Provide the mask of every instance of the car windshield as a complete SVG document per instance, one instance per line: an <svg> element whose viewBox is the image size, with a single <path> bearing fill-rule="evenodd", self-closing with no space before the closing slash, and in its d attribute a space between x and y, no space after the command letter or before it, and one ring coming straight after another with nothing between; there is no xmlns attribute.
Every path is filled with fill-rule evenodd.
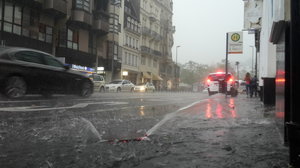
<svg viewBox="0 0 300 168"><path fill-rule="evenodd" d="M295 168L300 166L291 162L300 162L300 107L295 104L299 91L300 59L300 0L0 0L0 168L286 168ZM230 73L227 78L223 72Z"/></svg>
<svg viewBox="0 0 300 168"><path fill-rule="evenodd" d="M111 82L109 83L111 84L122 84L122 81L113 81Z"/></svg>

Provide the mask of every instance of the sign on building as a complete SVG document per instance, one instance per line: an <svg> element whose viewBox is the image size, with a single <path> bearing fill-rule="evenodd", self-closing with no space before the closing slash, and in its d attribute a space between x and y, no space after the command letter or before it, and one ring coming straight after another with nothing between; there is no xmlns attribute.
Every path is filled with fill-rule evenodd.
<svg viewBox="0 0 300 168"><path fill-rule="evenodd" d="M262 0L246 0L248 1L244 1L244 29L248 29L246 30L253 29L260 29L261 27L262 20L263 2Z"/></svg>
<svg viewBox="0 0 300 168"><path fill-rule="evenodd" d="M243 32L229 32L228 35L227 43L228 45L228 54L242 54L243 52Z"/></svg>

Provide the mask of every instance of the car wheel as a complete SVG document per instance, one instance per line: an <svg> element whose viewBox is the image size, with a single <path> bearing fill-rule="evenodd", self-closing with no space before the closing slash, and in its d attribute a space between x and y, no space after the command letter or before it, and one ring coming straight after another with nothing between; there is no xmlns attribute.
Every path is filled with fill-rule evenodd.
<svg viewBox="0 0 300 168"><path fill-rule="evenodd" d="M82 97L87 97L91 96L93 89L93 88L92 84L88 81L84 81L82 84L80 92L79 96L80 95Z"/></svg>
<svg viewBox="0 0 300 168"><path fill-rule="evenodd" d="M105 90L103 86L102 86L99 91L102 93L106 91Z"/></svg>
<svg viewBox="0 0 300 168"><path fill-rule="evenodd" d="M119 88L121 87L117 88L117 92L121 92L121 88Z"/></svg>
<svg viewBox="0 0 300 168"><path fill-rule="evenodd" d="M5 84L4 91L5 96L7 96L9 98L19 98L25 95L26 93L27 87L26 83L22 77L16 76L12 76L7 79Z"/></svg>

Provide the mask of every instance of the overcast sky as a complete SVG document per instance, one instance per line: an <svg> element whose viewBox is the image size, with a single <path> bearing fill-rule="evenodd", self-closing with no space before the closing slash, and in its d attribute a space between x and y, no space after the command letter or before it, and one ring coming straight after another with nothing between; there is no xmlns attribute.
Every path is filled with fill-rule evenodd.
<svg viewBox="0 0 300 168"><path fill-rule="evenodd" d="M174 35L173 60L176 61L176 46L180 46L178 49L177 61L182 64L187 62L190 60L203 64L213 64L219 62L223 59L225 59L226 49L226 32L240 31L243 29L244 3L242 0L173 0L174 4L173 14L173 24L176 28L176 31ZM229 61L251 62L252 56L252 49L248 46L253 44L253 35L249 35L244 31L244 55L229 55Z"/></svg>

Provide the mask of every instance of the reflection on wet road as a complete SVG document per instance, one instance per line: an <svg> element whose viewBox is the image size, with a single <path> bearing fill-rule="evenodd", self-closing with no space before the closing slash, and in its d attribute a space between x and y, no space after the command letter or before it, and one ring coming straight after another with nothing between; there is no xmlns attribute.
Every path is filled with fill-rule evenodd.
<svg viewBox="0 0 300 168"><path fill-rule="evenodd" d="M228 98L224 103L224 97L218 97L214 98L210 98L203 102L201 102L187 109L183 110L181 114L184 115L196 117L204 119L204 118L211 119L215 119L232 118L236 118L237 116L235 106L235 102L234 98Z"/></svg>

